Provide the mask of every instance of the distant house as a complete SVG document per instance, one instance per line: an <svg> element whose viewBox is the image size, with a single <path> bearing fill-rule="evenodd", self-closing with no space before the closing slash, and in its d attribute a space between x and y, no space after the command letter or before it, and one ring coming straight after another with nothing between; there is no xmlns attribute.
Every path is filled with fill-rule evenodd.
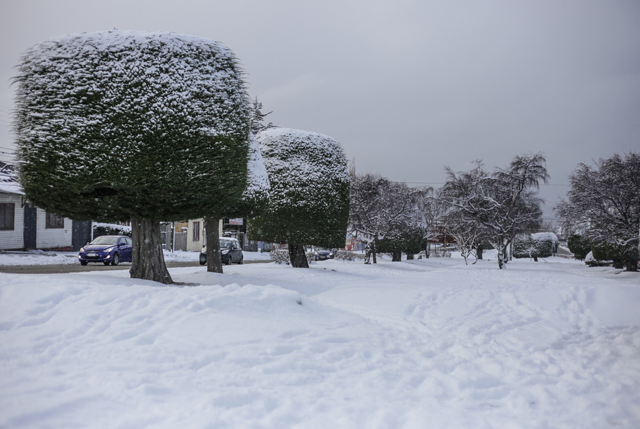
<svg viewBox="0 0 640 429"><path fill-rule="evenodd" d="M80 222L59 216L36 207L27 201L21 187L13 175L2 172L0 176L0 250L26 250L31 249L54 250L79 250L91 237L91 222Z"/></svg>
<svg viewBox="0 0 640 429"><path fill-rule="evenodd" d="M204 219L200 218L201 219L188 220L187 240L186 249L188 251L201 251L202 247L206 244L206 235L204 227ZM220 220L219 225L219 236L222 236L222 220Z"/></svg>

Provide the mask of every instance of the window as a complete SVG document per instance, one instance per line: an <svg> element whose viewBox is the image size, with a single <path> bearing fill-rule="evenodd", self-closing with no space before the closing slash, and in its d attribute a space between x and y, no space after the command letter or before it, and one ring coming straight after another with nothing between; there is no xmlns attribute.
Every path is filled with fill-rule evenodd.
<svg viewBox="0 0 640 429"><path fill-rule="evenodd" d="M60 228L64 228L64 218L55 214L46 212L46 226L44 226L48 229Z"/></svg>
<svg viewBox="0 0 640 429"><path fill-rule="evenodd" d="M199 241L200 235L200 223L199 221L197 222L193 222L193 241Z"/></svg>
<svg viewBox="0 0 640 429"><path fill-rule="evenodd" d="M15 207L15 203L0 203L0 230L14 230Z"/></svg>

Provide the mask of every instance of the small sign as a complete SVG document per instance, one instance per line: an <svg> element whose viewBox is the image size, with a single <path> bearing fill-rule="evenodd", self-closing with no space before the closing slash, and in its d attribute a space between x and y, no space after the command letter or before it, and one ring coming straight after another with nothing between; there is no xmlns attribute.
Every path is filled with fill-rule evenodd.
<svg viewBox="0 0 640 429"><path fill-rule="evenodd" d="M235 219L229 219L229 225L235 225L242 226L243 224L243 218L237 218Z"/></svg>

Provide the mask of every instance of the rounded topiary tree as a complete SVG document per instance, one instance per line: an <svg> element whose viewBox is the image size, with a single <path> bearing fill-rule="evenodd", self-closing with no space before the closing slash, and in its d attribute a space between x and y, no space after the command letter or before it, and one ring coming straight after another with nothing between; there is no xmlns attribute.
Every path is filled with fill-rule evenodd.
<svg viewBox="0 0 640 429"><path fill-rule="evenodd" d="M67 35L42 42L26 52L18 65L15 124L20 164L20 181L29 200L47 211L75 219L104 221L131 220L134 249L131 277L172 283L161 250L159 222L201 217L238 205L246 185L250 122L250 106L241 70L233 53L218 42L185 35L112 30L98 33Z"/></svg>
<svg viewBox="0 0 640 429"><path fill-rule="evenodd" d="M293 267L309 267L304 250L304 245L314 245L322 247L344 247L349 213L350 178L345 155L339 143L328 136L316 133L291 129L277 128L263 131L257 135L271 186L269 207L263 215L256 217L248 222L248 234L252 239L280 243L288 243L291 262Z"/></svg>

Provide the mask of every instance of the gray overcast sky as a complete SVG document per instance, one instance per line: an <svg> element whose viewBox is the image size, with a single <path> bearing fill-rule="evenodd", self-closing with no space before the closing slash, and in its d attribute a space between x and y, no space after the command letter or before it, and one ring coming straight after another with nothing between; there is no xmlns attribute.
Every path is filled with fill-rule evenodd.
<svg viewBox="0 0 640 429"><path fill-rule="evenodd" d="M3 0L0 4L0 147L13 148L9 124L14 99L10 79L22 52L42 40L62 34L112 29L166 31L190 34L223 42L236 53L247 73L250 95L259 97L267 111L274 110L268 119L280 126L319 132L339 140L360 172L375 172L399 181L442 183L445 164L457 171L472 168L471 161L482 158L487 167L506 166L514 155L540 151L546 155L552 184L564 184L577 163L640 149L640 0L498 0L476 1L386 0L260 1L256 0L108 1L74 0ZM564 186L543 187L542 196L549 200L545 212L567 191Z"/></svg>

